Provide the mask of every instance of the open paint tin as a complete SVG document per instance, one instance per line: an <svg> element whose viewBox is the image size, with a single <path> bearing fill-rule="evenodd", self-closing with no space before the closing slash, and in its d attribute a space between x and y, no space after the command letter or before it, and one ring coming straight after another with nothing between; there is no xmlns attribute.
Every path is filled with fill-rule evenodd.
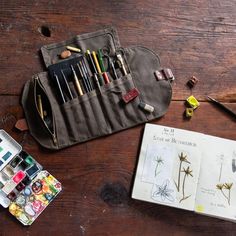
<svg viewBox="0 0 236 236"><path fill-rule="evenodd" d="M0 130L0 204L5 208L9 208L10 213L16 217L23 225L31 225L39 215L61 190L61 184L51 175L46 171L43 168L32 156L22 149L22 147L7 133L3 130Z"/></svg>

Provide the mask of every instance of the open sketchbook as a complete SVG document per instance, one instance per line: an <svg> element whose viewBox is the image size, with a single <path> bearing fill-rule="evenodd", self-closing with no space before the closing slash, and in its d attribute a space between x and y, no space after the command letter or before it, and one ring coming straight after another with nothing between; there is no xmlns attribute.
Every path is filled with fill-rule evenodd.
<svg viewBox="0 0 236 236"><path fill-rule="evenodd" d="M168 127L150 124L146 124L142 142L138 164L132 194L132 198L160 204L192 211L203 214L228 220L236 221L236 141L216 137L194 132Z"/></svg>

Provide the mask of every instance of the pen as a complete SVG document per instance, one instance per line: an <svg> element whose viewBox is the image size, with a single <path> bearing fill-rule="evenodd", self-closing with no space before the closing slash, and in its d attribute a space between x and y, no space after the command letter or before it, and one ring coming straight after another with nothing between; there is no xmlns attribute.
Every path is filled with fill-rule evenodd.
<svg viewBox="0 0 236 236"><path fill-rule="evenodd" d="M57 85L61 96L61 98L64 104L66 101L64 95L62 91L58 77L54 71L54 76L56 80Z"/></svg>
<svg viewBox="0 0 236 236"><path fill-rule="evenodd" d="M103 85L104 83L102 77L102 72L98 62L97 56L95 51L92 51L93 59L97 69L99 76L100 84Z"/></svg>
<svg viewBox="0 0 236 236"><path fill-rule="evenodd" d="M86 75L90 88L91 90L95 89L93 87L93 85L90 78L91 78L92 74L91 76L91 71L88 65L87 59L84 57L83 56L82 62Z"/></svg>
<svg viewBox="0 0 236 236"><path fill-rule="evenodd" d="M98 72L94 63L93 59L91 55L90 50L87 50L86 53L89 59L93 69L94 73L98 73Z"/></svg>
<svg viewBox="0 0 236 236"><path fill-rule="evenodd" d="M79 70L83 83L84 84L85 92L89 92L90 91L87 84L87 81L84 76L81 66L80 62L81 63L80 61L79 64L77 62L77 66Z"/></svg>
<svg viewBox="0 0 236 236"><path fill-rule="evenodd" d="M87 82L87 86L88 84L89 91L92 91L93 89L89 79L88 73L86 68L84 64L84 61L83 60L81 61L80 62L82 70L82 71Z"/></svg>
<svg viewBox="0 0 236 236"><path fill-rule="evenodd" d="M71 65L71 69L72 71L75 84L76 89L78 94L81 96L83 95L83 92L78 78L74 69L73 65Z"/></svg>
<svg viewBox="0 0 236 236"><path fill-rule="evenodd" d="M73 97L74 98L73 96L70 88L66 78L65 75L61 69L61 71L62 75L65 83L68 91L72 101Z"/></svg>
<svg viewBox="0 0 236 236"><path fill-rule="evenodd" d="M112 71L115 78L115 79L119 79L118 78L115 67L114 68L114 64L111 58L108 56L109 65L111 66Z"/></svg>
<svg viewBox="0 0 236 236"><path fill-rule="evenodd" d="M105 67L103 61L103 55L101 51L101 49L98 49L97 53L98 57L98 60L101 68L101 72L105 72Z"/></svg>
<svg viewBox="0 0 236 236"><path fill-rule="evenodd" d="M95 50L94 52L93 50L92 54L95 65L96 65L97 71L99 75L99 79L100 85L103 85L104 83L102 75L101 68L100 68L96 54Z"/></svg>
<svg viewBox="0 0 236 236"><path fill-rule="evenodd" d="M117 54L117 56L116 54L117 58L121 65L124 75L127 75L127 72L125 66L124 61L121 55L122 54Z"/></svg>
<svg viewBox="0 0 236 236"><path fill-rule="evenodd" d="M110 81L106 72L103 60L103 55L100 48L99 50L98 48L98 58L102 73L104 79L106 83L109 83Z"/></svg>
<svg viewBox="0 0 236 236"><path fill-rule="evenodd" d="M234 112L230 109L218 101L213 98L209 96L207 96L208 98L209 99L214 103L220 107L231 115L236 119L236 113Z"/></svg>
<svg viewBox="0 0 236 236"><path fill-rule="evenodd" d="M89 50L87 50L86 53L90 62L91 65L94 73L93 72L94 79L96 84L100 91L100 85L99 81L98 76L97 77L98 72L94 63L93 59Z"/></svg>
<svg viewBox="0 0 236 236"><path fill-rule="evenodd" d="M94 52L93 50L92 54L96 67L99 74L103 73L102 72L100 67L98 61L96 54L95 50Z"/></svg>

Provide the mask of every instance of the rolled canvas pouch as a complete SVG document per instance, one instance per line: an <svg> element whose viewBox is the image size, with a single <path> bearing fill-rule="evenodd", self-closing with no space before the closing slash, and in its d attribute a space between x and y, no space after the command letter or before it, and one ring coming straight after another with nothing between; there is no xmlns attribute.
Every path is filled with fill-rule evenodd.
<svg viewBox="0 0 236 236"><path fill-rule="evenodd" d="M28 125L32 136L44 147L51 149L60 149L106 135L111 134L160 117L165 114L171 101L172 91L171 82L174 78L170 69L161 68L159 57L154 52L147 48L139 46L124 48L121 47L116 30L112 28L102 30L77 36L72 39L49 45L43 46L41 49L45 64L48 68L49 72L42 72L35 75L25 84L22 97L22 103ZM127 72L124 76L118 69L119 79L116 79L109 73L110 82L102 86L80 96L77 95L73 85L73 81L69 81L69 85L73 94L73 98L63 103L59 100L58 92L52 77L52 71L60 70L62 66L66 67L80 60L80 54L73 52L71 57L67 59L61 60L58 56L65 48L66 44L79 48L84 52L88 49L93 50L102 49L109 52L109 58L115 58L117 53L121 54L125 61ZM41 118L39 108L37 102L37 94L41 95L43 105L47 110L46 120ZM66 75L70 77L70 73L69 69ZM139 96L132 97L135 94Z"/></svg>

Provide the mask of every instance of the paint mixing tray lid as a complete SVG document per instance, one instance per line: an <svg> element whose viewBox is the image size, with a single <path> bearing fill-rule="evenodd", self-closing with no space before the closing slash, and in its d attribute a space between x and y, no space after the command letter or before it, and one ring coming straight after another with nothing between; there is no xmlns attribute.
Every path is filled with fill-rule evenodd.
<svg viewBox="0 0 236 236"><path fill-rule="evenodd" d="M19 153L22 149L21 145L16 142L10 135L3 130L0 130L0 171Z"/></svg>

